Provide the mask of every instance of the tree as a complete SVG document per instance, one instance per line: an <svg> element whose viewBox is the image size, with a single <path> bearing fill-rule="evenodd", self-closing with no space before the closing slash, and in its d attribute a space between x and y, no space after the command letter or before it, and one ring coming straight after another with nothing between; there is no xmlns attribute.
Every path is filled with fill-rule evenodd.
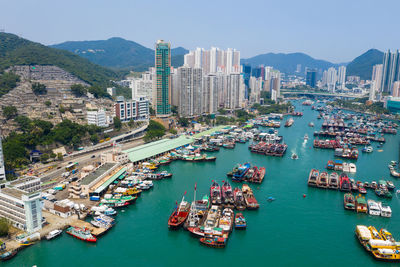
<svg viewBox="0 0 400 267"><path fill-rule="evenodd" d="M34 94L39 95L47 94L47 89L45 85L40 83L33 83L32 86L32 92L33 90Z"/></svg>
<svg viewBox="0 0 400 267"><path fill-rule="evenodd" d="M99 138L97 134L92 134L90 137L90 139L93 144L97 144L99 140Z"/></svg>
<svg viewBox="0 0 400 267"><path fill-rule="evenodd" d="M7 120L14 118L17 116L18 112L16 107L11 105L12 106L4 106L2 107L3 115Z"/></svg>
<svg viewBox="0 0 400 267"><path fill-rule="evenodd" d="M150 105L149 110L150 115L153 115L151 116L155 115L155 111Z"/></svg>
<svg viewBox="0 0 400 267"><path fill-rule="evenodd" d="M86 95L87 91L87 88L80 84L75 84L70 87L70 88L73 94L78 97L85 95Z"/></svg>
<svg viewBox="0 0 400 267"><path fill-rule="evenodd" d="M189 120L187 118L181 117L178 119L178 123L183 127L188 127L189 125Z"/></svg>
<svg viewBox="0 0 400 267"><path fill-rule="evenodd" d="M63 157L62 153L58 153L57 155L57 159L60 161L63 161Z"/></svg>
<svg viewBox="0 0 400 267"><path fill-rule="evenodd" d="M179 114L178 113L178 107L174 105L171 107L171 112L175 115Z"/></svg>
<svg viewBox="0 0 400 267"><path fill-rule="evenodd" d="M54 159L58 156L56 154L52 152L50 155L50 158Z"/></svg>
<svg viewBox="0 0 400 267"><path fill-rule="evenodd" d="M8 235L10 227L10 223L7 219L3 217L4 218L0 218L0 236L4 236Z"/></svg>
<svg viewBox="0 0 400 267"><path fill-rule="evenodd" d="M49 159L50 158L48 154L47 153L43 153L40 157L40 161L43 163L47 162Z"/></svg>
<svg viewBox="0 0 400 267"><path fill-rule="evenodd" d="M145 134L144 141L146 142L151 141L155 139L158 139L165 135L165 131L166 131L165 127L160 123L153 120L150 120L149 125L147 129L146 136Z"/></svg>
<svg viewBox="0 0 400 267"><path fill-rule="evenodd" d="M224 115L225 115L229 112L228 111L224 109L220 109L218 110L219 114Z"/></svg>
<svg viewBox="0 0 400 267"><path fill-rule="evenodd" d="M51 101L45 101L44 103L47 107L51 106Z"/></svg>
<svg viewBox="0 0 400 267"><path fill-rule="evenodd" d="M169 131L170 133L176 135L177 134L177 130L175 128L171 128Z"/></svg>
<svg viewBox="0 0 400 267"><path fill-rule="evenodd" d="M117 117L114 117L113 121L114 127L116 130L120 130L122 126L121 120Z"/></svg>
<svg viewBox="0 0 400 267"><path fill-rule="evenodd" d="M61 104L59 108L60 113L65 113L66 110L65 109Z"/></svg>

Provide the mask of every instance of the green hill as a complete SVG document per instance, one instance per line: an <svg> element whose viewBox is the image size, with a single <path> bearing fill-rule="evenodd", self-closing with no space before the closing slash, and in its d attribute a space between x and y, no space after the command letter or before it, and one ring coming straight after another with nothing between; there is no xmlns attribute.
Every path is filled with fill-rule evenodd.
<svg viewBox="0 0 400 267"><path fill-rule="evenodd" d="M103 86L110 83L110 80L117 79L121 77L117 72L92 63L88 60L67 51L49 47L19 37L13 34L0 32L0 73L9 67L15 65L31 65L35 64L44 65L55 65L75 75L81 79L92 85L99 85Z"/></svg>
<svg viewBox="0 0 400 267"><path fill-rule="evenodd" d="M52 45L51 47L67 50L87 59L94 63L107 67L119 69L132 69L135 71L144 71L149 67L154 65L154 50L141 45L135 42L127 40L118 37L114 37L107 40L85 41L69 41L59 44ZM172 66L177 67L183 65L183 55L189 51L181 47L171 49L171 62Z"/></svg>
<svg viewBox="0 0 400 267"><path fill-rule="evenodd" d="M361 79L371 79L372 75L373 66L376 64L382 64L383 60L383 57L384 53L376 49L370 49L368 51L356 58L351 62L347 65L347 71L346 69L347 76L356 75L356 76L360 76Z"/></svg>

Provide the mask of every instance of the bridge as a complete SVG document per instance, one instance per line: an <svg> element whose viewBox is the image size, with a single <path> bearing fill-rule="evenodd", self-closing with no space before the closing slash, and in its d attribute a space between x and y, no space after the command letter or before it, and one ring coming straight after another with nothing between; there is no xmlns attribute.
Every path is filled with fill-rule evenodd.
<svg viewBox="0 0 400 267"><path fill-rule="evenodd" d="M280 92L282 96L295 95L314 96L334 97L347 98L360 98L368 96L368 94L357 94L339 93L319 92L312 91L296 90L285 90L285 89Z"/></svg>

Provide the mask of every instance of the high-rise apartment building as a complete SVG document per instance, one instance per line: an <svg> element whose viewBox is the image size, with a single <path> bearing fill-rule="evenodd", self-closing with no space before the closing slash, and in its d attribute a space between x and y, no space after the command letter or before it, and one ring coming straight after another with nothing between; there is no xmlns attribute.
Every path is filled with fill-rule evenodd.
<svg viewBox="0 0 400 267"><path fill-rule="evenodd" d="M0 135L0 181L2 181L6 179L4 163L3 151L1 137Z"/></svg>
<svg viewBox="0 0 400 267"><path fill-rule="evenodd" d="M156 116L161 117L166 117L170 116L171 112L171 77L170 73L171 69L171 64L170 43L165 42L162 40L158 40L156 44L155 55L155 92L155 106Z"/></svg>
<svg viewBox="0 0 400 267"><path fill-rule="evenodd" d="M204 113L212 114L217 112L218 108L218 79L216 75L214 74L210 74L203 77L203 112Z"/></svg>
<svg viewBox="0 0 400 267"><path fill-rule="evenodd" d="M154 68L152 68L148 71L142 74L140 78L137 78L129 79L129 87L131 88L132 92L132 98L145 97L149 100L152 105L155 106L154 100L153 97L153 79L155 75L154 74Z"/></svg>
<svg viewBox="0 0 400 267"><path fill-rule="evenodd" d="M340 66L338 69L337 82L339 89L343 89L345 88L346 76L346 66Z"/></svg>
<svg viewBox="0 0 400 267"><path fill-rule="evenodd" d="M378 64L373 66L372 77L370 89L369 100L374 101L375 101L377 96L381 90L382 79L383 69L383 64Z"/></svg>
<svg viewBox="0 0 400 267"><path fill-rule="evenodd" d="M337 77L337 70L335 68L331 67L330 67L327 72L327 87L328 91L334 92L336 87Z"/></svg>
<svg viewBox="0 0 400 267"><path fill-rule="evenodd" d="M387 93L391 93L392 89L393 83L400 80L400 53L398 49L396 52L392 52L389 50L384 54L383 63L382 78L381 87L381 91Z"/></svg>

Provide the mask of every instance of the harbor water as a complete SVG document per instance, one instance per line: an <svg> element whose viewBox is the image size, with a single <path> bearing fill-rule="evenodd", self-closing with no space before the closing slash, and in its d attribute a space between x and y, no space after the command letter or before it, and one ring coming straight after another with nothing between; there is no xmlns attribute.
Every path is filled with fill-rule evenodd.
<svg viewBox="0 0 400 267"><path fill-rule="evenodd" d="M90 244L73 238L65 233L57 239L50 241L43 241L22 251L14 258L1 266L114 266L285 266L398 266L397 264L376 261L359 243L354 233L356 224L373 225L378 229L385 228L391 232L396 240L400 240L400 199L394 194L393 199L388 201L393 213L392 218L376 217L343 210L343 192L307 187L308 174L313 167L323 171L328 160L333 159L333 150L312 149L313 131L321 128L322 120L317 120L318 112L297 102L296 110L304 113L304 117L295 117L293 126L288 128L282 126L279 130L279 134L284 136L284 142L288 144L288 150L283 159L250 153L247 144L236 144L236 149L224 149L210 154L217 156L217 161L196 163L177 161L161 168L174 174L172 178L154 182L154 188L142 194L135 204L119 211L116 226L98 240L97 244ZM260 204L259 210L243 212L247 221L247 230L235 231L231 234L226 249L217 249L202 246L198 240L182 229L177 231L168 230L167 221L177 201L181 200L183 194L187 190L186 199L192 200L195 183L197 183L197 199L208 193L212 179L221 182L227 179L226 174L236 164L245 162L266 167L266 175L262 184L252 185L255 196ZM376 147L377 143L373 143L374 153L361 153L357 162L357 173L353 176L356 180L372 182L384 178L392 181L400 188L400 183L396 178L390 177L388 166L391 160L399 160L399 135L385 135L387 140L380 153ZM372 190L368 189L366 199L379 199ZM299 160L291 160L292 151L299 155ZM302 139L306 132L310 138L307 142ZM310 121L316 123L314 128L307 126ZM274 197L276 201L268 202L267 197ZM232 186L241 186L233 182Z"/></svg>

